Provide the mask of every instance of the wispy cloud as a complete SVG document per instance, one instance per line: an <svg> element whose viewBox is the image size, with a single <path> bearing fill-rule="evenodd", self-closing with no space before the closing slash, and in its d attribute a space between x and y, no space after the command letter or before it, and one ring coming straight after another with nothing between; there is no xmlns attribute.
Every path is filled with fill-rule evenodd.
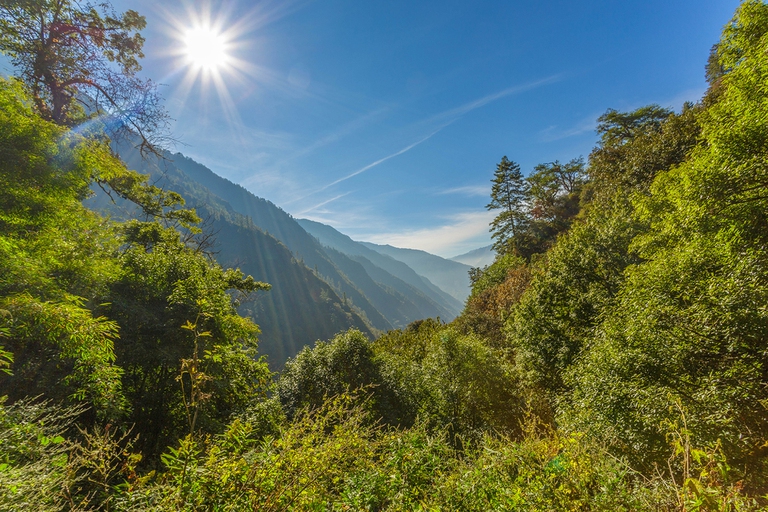
<svg viewBox="0 0 768 512"><path fill-rule="evenodd" d="M534 89L561 80L561 75L554 75L543 79L507 88L503 90L474 100L458 107L453 108L432 116L416 124L439 125L427 135L397 151L366 165L355 171L331 182L303 196L292 201L297 201L323 191L331 187L363 173L389 160L405 153L428 140L451 124L470 112L500 99Z"/></svg>
<svg viewBox="0 0 768 512"><path fill-rule="evenodd" d="M301 150L294 155L292 159L308 154L320 148L333 143L352 133L356 132L383 113L389 110L389 108L380 108L357 118L343 125L339 129L327 134Z"/></svg>
<svg viewBox="0 0 768 512"><path fill-rule="evenodd" d="M468 186L458 187L442 190L437 192L437 195L463 195L472 197L489 195L490 191L490 186L482 185L478 185L474 186Z"/></svg>
<svg viewBox="0 0 768 512"><path fill-rule="evenodd" d="M279 151L286 156L271 163L272 173L281 178L283 174L281 170L285 168L290 162L295 161L325 146L335 143L347 136L358 131L389 110L389 108L381 108L358 117L344 124L338 128L324 135L310 144L300 148L293 139L289 144L282 144L285 140L277 137L274 141L264 138L267 148ZM264 174L263 169L261 173L255 173L241 182L243 186L248 187L262 179L259 174ZM311 193L290 199L283 204L294 203L325 189L319 189Z"/></svg>
<svg viewBox="0 0 768 512"><path fill-rule="evenodd" d="M366 235L360 235L367 241L380 244L387 244L397 247L419 249L444 256L458 254L489 244L490 239L488 227L494 216L494 212L482 211L480 212L464 212L455 214L447 218L445 223L435 227L401 232L379 233L370 233Z"/></svg>
<svg viewBox="0 0 768 512"><path fill-rule="evenodd" d="M321 187L309 193L286 202L288 204L300 201L318 193L322 192L327 189L362 173L387 161L408 151L429 139L445 127L443 126L428 135L409 145L397 151L359 169L351 173Z"/></svg>
<svg viewBox="0 0 768 512"><path fill-rule="evenodd" d="M391 154L377 160L351 173L328 184L315 191L319 192L337 184L347 180L381 164L393 158L403 154L426 141L427 141L448 125L443 125L426 136L407 146Z"/></svg>
<svg viewBox="0 0 768 512"><path fill-rule="evenodd" d="M510 87L500 91L485 96L469 102L463 105L445 111L428 118L426 122L438 122L441 120L450 119L449 124L472 111L506 97L529 91L562 80L562 75L559 74L523 84Z"/></svg>

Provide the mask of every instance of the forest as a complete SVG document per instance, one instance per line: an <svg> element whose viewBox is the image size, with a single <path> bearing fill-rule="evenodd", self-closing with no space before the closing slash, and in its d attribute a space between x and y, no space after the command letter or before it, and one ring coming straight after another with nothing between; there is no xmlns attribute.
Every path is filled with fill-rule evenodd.
<svg viewBox="0 0 768 512"><path fill-rule="evenodd" d="M58 0L0 2L0 50L12 59L19 76L0 80L0 511L467 510L618 510L741 511L768 508L768 6L760 0L744 0L702 66L709 85L706 95L677 112L653 104L628 112L607 109L597 122L598 143L587 158L542 163L526 175L514 161L503 156L488 187L496 262L470 271L471 293L456 320L423 319L373 338L354 328L302 350L276 373L258 350L259 327L236 309L256 294L269 294L271 285L215 262L204 223L180 194L157 187L116 156L115 142L134 144L146 155L162 154L166 118L153 82L139 79L144 18L133 10L117 15L109 6ZM106 217L82 204L95 190L136 205L137 217L126 221Z"/></svg>

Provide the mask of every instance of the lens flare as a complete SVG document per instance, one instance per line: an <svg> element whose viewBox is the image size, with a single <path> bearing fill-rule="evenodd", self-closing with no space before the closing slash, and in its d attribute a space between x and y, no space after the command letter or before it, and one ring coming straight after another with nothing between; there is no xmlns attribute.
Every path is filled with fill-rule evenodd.
<svg viewBox="0 0 768 512"><path fill-rule="evenodd" d="M184 36L184 44L188 61L192 66L205 71L213 72L226 65L229 59L226 42L223 36L210 28L202 27L189 29Z"/></svg>

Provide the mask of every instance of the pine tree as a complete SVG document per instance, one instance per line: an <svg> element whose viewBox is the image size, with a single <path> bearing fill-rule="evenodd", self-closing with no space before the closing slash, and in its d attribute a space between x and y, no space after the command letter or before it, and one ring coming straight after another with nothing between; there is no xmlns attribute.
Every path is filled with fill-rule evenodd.
<svg viewBox="0 0 768 512"><path fill-rule="evenodd" d="M490 230L494 240L493 249L500 255L511 251L511 243L515 236L521 233L527 220L525 209L528 187L518 164L509 160L504 155L495 172L491 192L491 202L485 207L489 210L501 209L502 210L490 224Z"/></svg>

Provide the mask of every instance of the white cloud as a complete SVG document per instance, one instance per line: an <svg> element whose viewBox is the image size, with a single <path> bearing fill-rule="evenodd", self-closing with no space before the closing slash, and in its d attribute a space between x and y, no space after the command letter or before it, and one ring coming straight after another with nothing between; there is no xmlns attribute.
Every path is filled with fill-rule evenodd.
<svg viewBox="0 0 768 512"><path fill-rule="evenodd" d="M494 212L486 211L480 212L465 212L454 214L448 218L446 223L435 227L402 232L380 233L370 233L366 235L360 235L361 239L379 244L388 244L396 247L418 249L447 257L490 244L489 224L495 216Z"/></svg>
<svg viewBox="0 0 768 512"><path fill-rule="evenodd" d="M472 197L483 196L489 196L491 187L488 185L476 185L472 186L468 186L458 187L442 190L437 192L437 195L463 195Z"/></svg>

